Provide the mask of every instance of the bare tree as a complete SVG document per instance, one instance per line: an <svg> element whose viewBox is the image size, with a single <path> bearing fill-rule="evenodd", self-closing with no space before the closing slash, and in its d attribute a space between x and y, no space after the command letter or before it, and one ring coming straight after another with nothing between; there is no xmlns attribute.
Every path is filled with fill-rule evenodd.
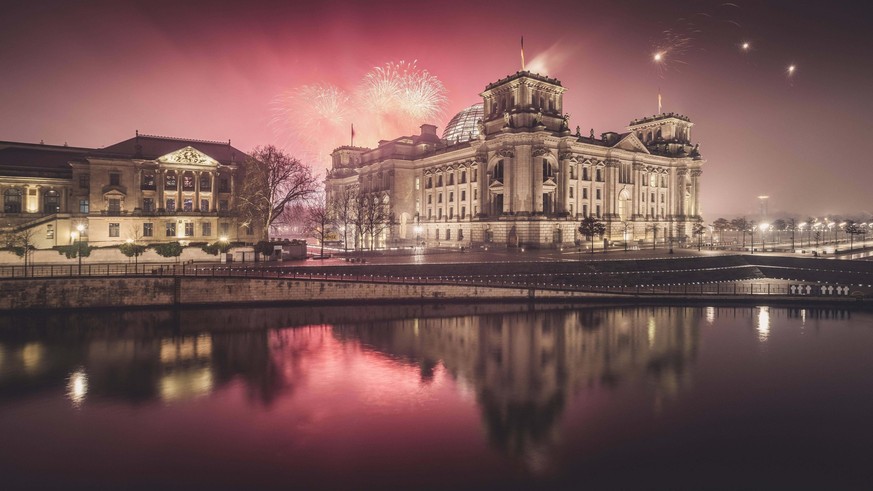
<svg viewBox="0 0 873 491"><path fill-rule="evenodd" d="M331 196L329 205L333 212L337 224L340 228L342 233L344 250L348 252L348 238L349 232L356 221L357 199L357 192L354 188L346 187L341 191Z"/></svg>
<svg viewBox="0 0 873 491"><path fill-rule="evenodd" d="M333 233L334 214L332 207L327 203L326 198L322 192L318 192L312 198L308 200L304 214L305 220L305 227L308 232L313 234L319 240L320 246L320 256L324 258L324 243Z"/></svg>
<svg viewBox="0 0 873 491"><path fill-rule="evenodd" d="M237 197L240 203L239 210L244 220L261 226L262 239L267 241L271 224L286 211L287 205L299 202L312 196L317 188L317 180L309 168L298 160L272 145L255 148L245 160L244 176L240 192Z"/></svg>
<svg viewBox="0 0 873 491"><path fill-rule="evenodd" d="M29 261L32 257L35 248L33 244L36 233L33 228L27 228L20 230L7 232L4 237L5 247L11 251L16 255L24 259L24 275L27 276L27 269Z"/></svg>
<svg viewBox="0 0 873 491"><path fill-rule="evenodd" d="M376 239L380 235L392 225L394 221L393 213L391 214L387 205L382 203L378 196L370 195L361 195L358 200L357 212L360 216L360 232L362 237L369 237L369 247L371 250L376 248L377 244Z"/></svg>

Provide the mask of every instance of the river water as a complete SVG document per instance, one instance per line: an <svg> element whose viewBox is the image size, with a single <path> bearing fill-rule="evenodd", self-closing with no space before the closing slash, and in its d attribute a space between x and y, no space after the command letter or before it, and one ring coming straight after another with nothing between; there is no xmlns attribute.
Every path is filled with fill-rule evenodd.
<svg viewBox="0 0 873 491"><path fill-rule="evenodd" d="M767 307L580 307L492 305L307 309L257 308L0 316L0 488L93 489L679 489L868 488L873 480L873 355L873 314L861 311Z"/></svg>

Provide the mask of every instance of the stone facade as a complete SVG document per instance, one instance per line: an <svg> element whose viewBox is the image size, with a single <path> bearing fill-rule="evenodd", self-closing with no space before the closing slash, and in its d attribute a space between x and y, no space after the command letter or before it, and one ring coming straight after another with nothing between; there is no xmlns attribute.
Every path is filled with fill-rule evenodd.
<svg viewBox="0 0 873 491"><path fill-rule="evenodd" d="M118 244L130 239L146 244L179 240L183 242L213 242L224 236L231 241L253 241L258 231L237 219L235 198L246 154L225 142L203 141L141 135L104 148L98 149L0 141L0 196L3 200L0 227L7 231L31 230L37 248L66 245L82 237L97 246Z"/></svg>
<svg viewBox="0 0 873 491"><path fill-rule="evenodd" d="M382 141L376 149L344 146L333 151L331 171L326 182L329 201L349 190L377 199L392 212L395 224L376 240L382 246L417 244L463 246L489 243L508 246L563 247L585 242L576 229L584 216L597 216L607 227L606 240L632 243L682 241L690 238L693 224L700 220L699 181L704 162L690 137L691 121L684 116L668 112L632 121L625 132L582 135L579 127L571 132L569 116L563 112L563 87L558 80L523 71L488 85L482 93L484 116L474 131L459 132L447 127L445 134L468 134L468 138L441 139L433 125L421 125L421 134Z"/></svg>

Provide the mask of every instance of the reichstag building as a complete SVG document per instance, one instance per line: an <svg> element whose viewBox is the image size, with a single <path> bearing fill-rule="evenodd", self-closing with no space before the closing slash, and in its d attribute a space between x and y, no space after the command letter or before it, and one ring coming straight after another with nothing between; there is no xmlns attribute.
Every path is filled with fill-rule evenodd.
<svg viewBox="0 0 873 491"><path fill-rule="evenodd" d="M328 200L334 200L348 189L377 201L392 212L395 222L375 239L378 247L397 245L462 246L490 244L514 247L563 247L586 242L577 230L582 217L596 216L607 226L606 241L636 244L689 240L693 224L700 220L699 193L703 160L691 139L692 122L682 114L664 113L631 121L625 132L583 133L577 125L574 131L563 109L564 86L557 80L523 70L486 86L480 102L455 115L440 136L435 125L422 124L420 134L380 142L377 148L341 146L332 153L332 166L326 182Z"/></svg>

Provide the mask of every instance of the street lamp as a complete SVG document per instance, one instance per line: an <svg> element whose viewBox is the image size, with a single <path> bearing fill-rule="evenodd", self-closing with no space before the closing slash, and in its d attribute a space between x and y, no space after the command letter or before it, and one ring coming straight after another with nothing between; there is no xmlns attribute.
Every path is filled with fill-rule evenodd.
<svg viewBox="0 0 873 491"><path fill-rule="evenodd" d="M80 223L75 227L78 232L78 240L76 244L78 263L78 275L81 276L82 272L82 236L85 229L84 224Z"/></svg>
<svg viewBox="0 0 873 491"><path fill-rule="evenodd" d="M761 231L762 243L762 252L766 252L766 247L765 232L770 228L770 224L768 223L760 223L759 227ZM754 243L753 246L754 248Z"/></svg>

